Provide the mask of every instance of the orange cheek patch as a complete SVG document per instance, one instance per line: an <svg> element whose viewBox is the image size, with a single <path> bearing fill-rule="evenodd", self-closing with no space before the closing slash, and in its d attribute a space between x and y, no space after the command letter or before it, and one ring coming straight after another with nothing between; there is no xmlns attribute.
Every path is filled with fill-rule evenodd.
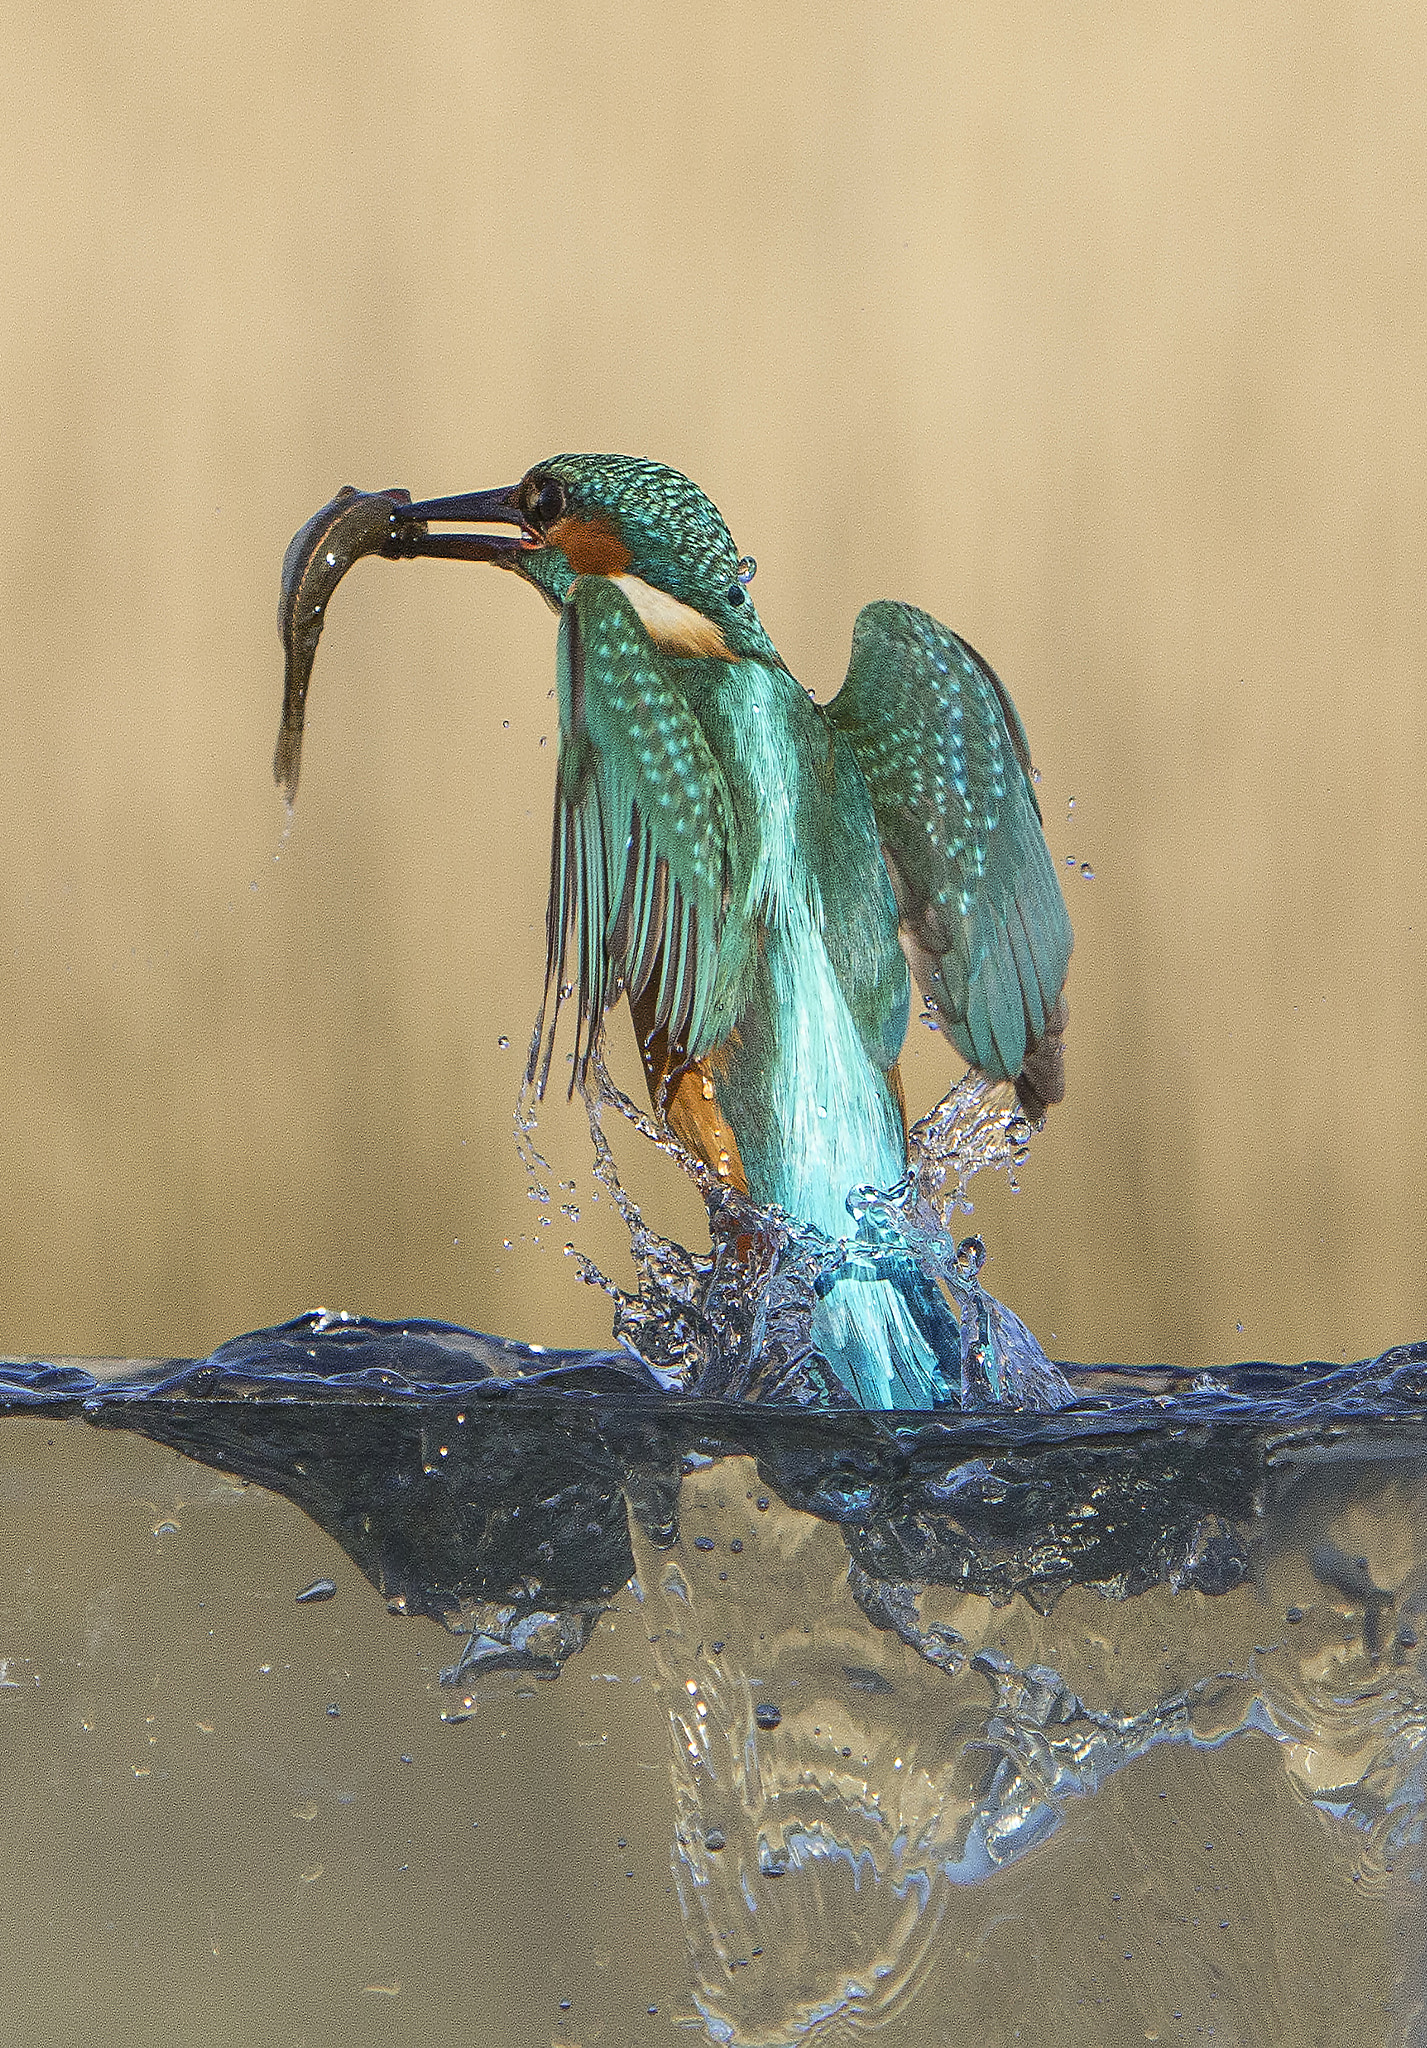
<svg viewBox="0 0 1427 2048"><path fill-rule="evenodd" d="M632 556L607 518L599 517L585 521L567 517L553 523L547 533L547 540L564 554L577 574L615 576L627 570Z"/></svg>

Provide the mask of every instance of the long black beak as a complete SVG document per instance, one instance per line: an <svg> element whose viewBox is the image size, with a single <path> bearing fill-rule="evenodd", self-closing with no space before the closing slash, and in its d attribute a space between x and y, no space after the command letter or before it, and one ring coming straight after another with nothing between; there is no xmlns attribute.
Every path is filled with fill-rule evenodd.
<svg viewBox="0 0 1427 2048"><path fill-rule="evenodd" d="M543 545L516 507L517 485L406 504L392 504L390 537L382 552L399 558L430 557L492 563L509 567L525 550ZM513 526L517 531L512 534L472 533L433 534L426 530L430 522Z"/></svg>

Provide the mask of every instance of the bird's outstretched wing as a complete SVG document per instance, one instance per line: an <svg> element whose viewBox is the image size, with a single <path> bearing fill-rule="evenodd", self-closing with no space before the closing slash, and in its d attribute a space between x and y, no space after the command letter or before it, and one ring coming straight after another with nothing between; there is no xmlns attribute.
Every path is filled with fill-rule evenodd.
<svg viewBox="0 0 1427 2048"><path fill-rule="evenodd" d="M579 995L572 1084L586 1075L605 1011L624 990L634 1000L651 992L640 1013L689 1059L701 1057L726 1036L733 1020L721 1014L719 958L734 850L732 809L724 773L689 702L684 673L691 667L656 648L627 597L606 577L586 576L573 582L562 611L558 671L561 730L547 923L547 982L529 1075L544 1092L561 1003L571 985Z"/></svg>
<svg viewBox="0 0 1427 2048"><path fill-rule="evenodd" d="M1007 692L988 665L957 635L911 605L883 601L866 606L856 621L848 675L826 716L850 740L868 785L919 987L964 1058L991 1077L1016 1080L1022 1104L1033 1117L1064 1093L1061 1039L1066 1016L1062 995L1072 943L1070 922L1042 829L1024 728Z"/></svg>

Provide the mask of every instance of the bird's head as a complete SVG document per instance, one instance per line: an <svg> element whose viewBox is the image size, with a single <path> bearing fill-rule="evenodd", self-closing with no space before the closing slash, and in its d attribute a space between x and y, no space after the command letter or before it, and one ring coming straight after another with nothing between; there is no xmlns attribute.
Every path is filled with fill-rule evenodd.
<svg viewBox="0 0 1427 2048"><path fill-rule="evenodd" d="M682 633L689 651L776 659L746 589L753 565L740 557L724 520L709 498L683 473L655 461L610 454L561 454L537 463L513 486L394 507L388 553L487 561L517 571L558 607L576 575L619 576L648 624L676 650ZM510 526L511 533L432 533L430 526L455 524ZM679 617L685 610L712 629L703 634L696 621ZM663 606L645 590L673 601Z"/></svg>

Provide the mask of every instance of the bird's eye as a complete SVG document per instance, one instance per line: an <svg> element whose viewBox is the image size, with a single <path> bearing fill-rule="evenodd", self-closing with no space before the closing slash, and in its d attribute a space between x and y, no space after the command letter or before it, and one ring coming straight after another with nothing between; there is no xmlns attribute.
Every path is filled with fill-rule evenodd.
<svg viewBox="0 0 1427 2048"><path fill-rule="evenodd" d="M539 531L544 531L563 516L567 502L565 488L561 482L553 478L547 478L537 483L534 479L527 485L523 497L522 512L528 523Z"/></svg>

